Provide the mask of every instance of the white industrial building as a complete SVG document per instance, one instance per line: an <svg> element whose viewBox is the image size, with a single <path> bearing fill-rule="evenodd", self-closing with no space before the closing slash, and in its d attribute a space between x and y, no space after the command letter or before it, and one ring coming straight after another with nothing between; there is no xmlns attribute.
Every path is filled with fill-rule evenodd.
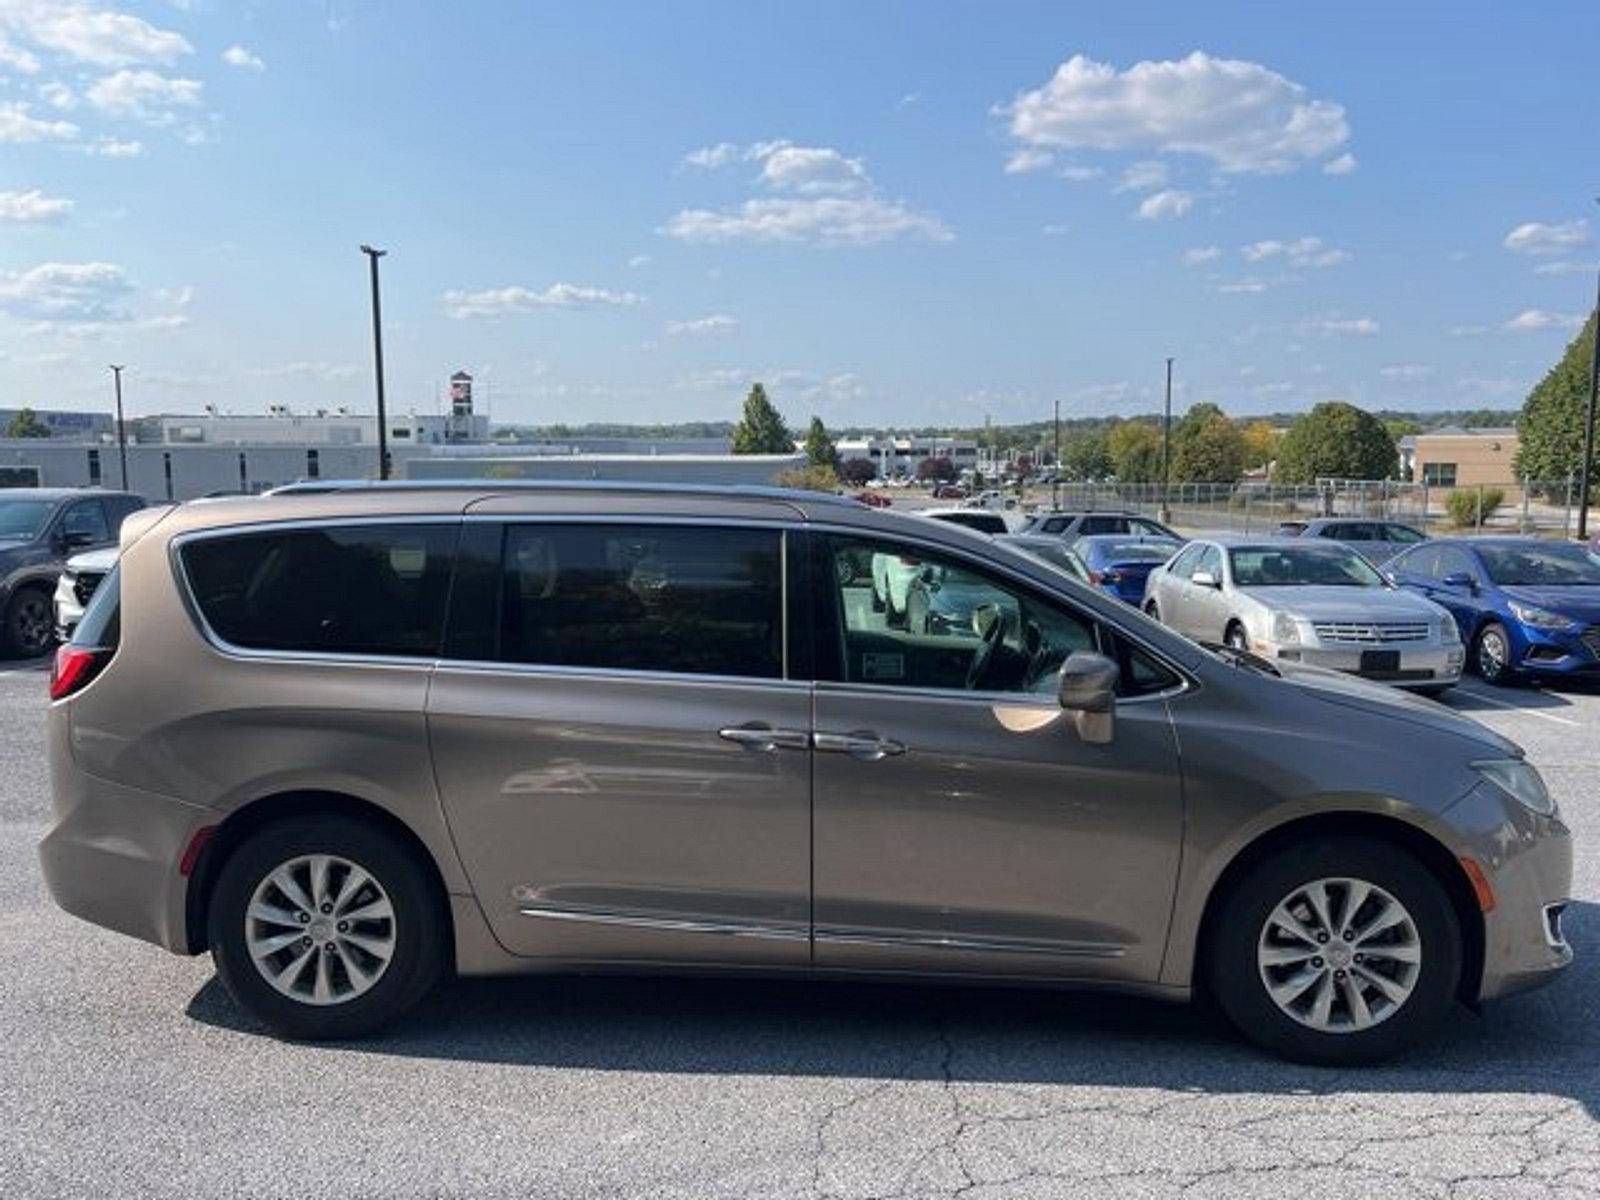
<svg viewBox="0 0 1600 1200"><path fill-rule="evenodd" d="M930 436L887 436L878 438L841 439L835 443L841 462L853 459L869 459L877 466L879 477L914 476L920 462L930 458L949 458L958 472L978 467L978 444L975 440Z"/></svg>

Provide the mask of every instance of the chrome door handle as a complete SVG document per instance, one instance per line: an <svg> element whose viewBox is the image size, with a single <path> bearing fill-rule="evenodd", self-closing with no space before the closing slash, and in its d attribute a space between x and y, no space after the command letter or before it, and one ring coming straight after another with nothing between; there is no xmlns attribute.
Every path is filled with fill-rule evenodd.
<svg viewBox="0 0 1600 1200"><path fill-rule="evenodd" d="M811 744L818 751L846 753L862 761L876 761L888 756L905 754L905 745L897 741L879 736L867 730L846 734L817 732L812 736Z"/></svg>
<svg viewBox="0 0 1600 1200"><path fill-rule="evenodd" d="M757 752L771 752L778 748L807 749L810 744L809 733L799 730L775 729L756 724L723 728L718 731L718 737Z"/></svg>

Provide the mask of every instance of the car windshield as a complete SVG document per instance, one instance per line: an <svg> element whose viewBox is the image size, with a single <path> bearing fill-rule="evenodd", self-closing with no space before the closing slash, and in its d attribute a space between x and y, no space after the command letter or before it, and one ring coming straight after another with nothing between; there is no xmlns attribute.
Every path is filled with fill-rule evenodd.
<svg viewBox="0 0 1600 1200"><path fill-rule="evenodd" d="M0 500L0 539L27 540L37 536L48 518L52 507L49 502L36 500Z"/></svg>
<svg viewBox="0 0 1600 1200"><path fill-rule="evenodd" d="M1232 547L1228 552L1236 587L1318 586L1383 587L1384 581L1377 571L1356 553L1340 546L1264 546Z"/></svg>
<svg viewBox="0 0 1600 1200"><path fill-rule="evenodd" d="M1165 562L1177 548L1178 543L1167 541L1144 541L1102 545L1099 550L1099 556L1108 561L1125 562Z"/></svg>
<svg viewBox="0 0 1600 1200"><path fill-rule="evenodd" d="M1476 548L1492 581L1500 585L1568 585L1591 586L1600 585L1600 557L1575 545L1552 544L1548 546L1501 546L1481 545Z"/></svg>

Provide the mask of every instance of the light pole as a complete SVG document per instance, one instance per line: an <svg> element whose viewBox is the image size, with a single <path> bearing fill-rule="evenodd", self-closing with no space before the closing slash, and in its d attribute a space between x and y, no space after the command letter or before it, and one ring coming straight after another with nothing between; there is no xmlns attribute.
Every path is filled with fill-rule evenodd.
<svg viewBox="0 0 1600 1200"><path fill-rule="evenodd" d="M1165 523L1171 520L1169 500L1170 458L1170 441L1172 406L1172 383L1174 358L1169 356L1165 359L1166 373L1164 419L1162 445L1162 480L1160 514L1160 520Z"/></svg>
<svg viewBox="0 0 1600 1200"><path fill-rule="evenodd" d="M1586 540L1588 531L1587 519L1590 493L1591 465L1594 460L1597 395L1600 390L1600 280L1597 280L1597 296L1594 320L1594 338L1591 350L1591 364L1589 392L1586 403L1583 444L1579 478L1577 536L1580 541Z"/></svg>
<svg viewBox="0 0 1600 1200"><path fill-rule="evenodd" d="M129 488L125 428L121 381L124 365L110 364L109 369L113 372L116 413L116 425L121 477L121 487L125 490Z"/></svg>
<svg viewBox="0 0 1600 1200"><path fill-rule="evenodd" d="M379 260L387 251L362 244L359 250L369 258L375 368L379 465L379 480L387 480L390 476L390 466L387 445L387 430L384 383L384 368L382 346L379 276Z"/></svg>
<svg viewBox="0 0 1600 1200"><path fill-rule="evenodd" d="M1053 444L1052 499L1052 510L1059 510L1059 480L1062 467L1061 455L1060 405L1058 399L1054 401L1053 422Z"/></svg>

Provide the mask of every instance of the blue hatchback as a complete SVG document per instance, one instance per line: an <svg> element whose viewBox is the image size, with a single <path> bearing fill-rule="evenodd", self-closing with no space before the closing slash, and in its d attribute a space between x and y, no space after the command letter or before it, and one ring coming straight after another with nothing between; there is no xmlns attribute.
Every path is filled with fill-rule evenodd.
<svg viewBox="0 0 1600 1200"><path fill-rule="evenodd" d="M1388 560L1383 571L1394 583L1425 596L1451 611L1470 650L1469 663L1487 683L1510 683L1519 675L1554 677L1582 675L1600 676L1600 556L1579 545L1526 538L1450 538L1429 540Z"/></svg>
<svg viewBox="0 0 1600 1200"><path fill-rule="evenodd" d="M1152 536L1106 534L1080 537L1071 545L1088 570L1090 582L1104 592L1133 605L1142 607L1147 579L1152 571L1172 557L1184 543L1180 539Z"/></svg>

